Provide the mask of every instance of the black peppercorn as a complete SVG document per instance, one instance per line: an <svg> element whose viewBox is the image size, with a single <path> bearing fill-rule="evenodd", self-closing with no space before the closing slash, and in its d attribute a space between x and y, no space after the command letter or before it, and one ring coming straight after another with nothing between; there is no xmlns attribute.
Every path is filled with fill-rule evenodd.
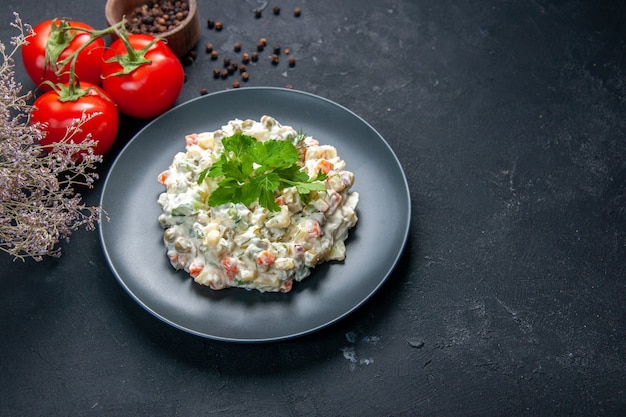
<svg viewBox="0 0 626 417"><path fill-rule="evenodd" d="M300 17L301 15L301 8L297 7L294 10L294 16L296 17Z"/></svg>
<svg viewBox="0 0 626 417"><path fill-rule="evenodd" d="M233 47L235 52L240 52L241 50L241 43L239 42L235 42Z"/></svg>
<svg viewBox="0 0 626 417"><path fill-rule="evenodd" d="M259 19L260 18L262 17L262 13L261 9L256 9L255 12L255 18Z"/></svg>
<svg viewBox="0 0 626 417"><path fill-rule="evenodd" d="M129 12L126 27L129 32L135 34L139 33L158 34L175 28L183 22L189 15L189 0L178 0L176 1L165 1L157 2L151 1L136 7ZM206 25L210 25L209 21Z"/></svg>
<svg viewBox="0 0 626 417"><path fill-rule="evenodd" d="M206 88L202 88L200 91L200 95L204 95L208 94L208 90Z"/></svg>
<svg viewBox="0 0 626 417"><path fill-rule="evenodd" d="M280 13L280 7L278 6L274 6L272 10L273 10L274 15L279 15Z"/></svg>
<svg viewBox="0 0 626 417"><path fill-rule="evenodd" d="M238 88L240 87L240 83L239 80L234 80L232 84L233 89L234 88Z"/></svg>
<svg viewBox="0 0 626 417"><path fill-rule="evenodd" d="M215 30L217 31L221 31L223 28L223 23L221 21L217 21L216 23L215 21Z"/></svg>
<svg viewBox="0 0 626 417"><path fill-rule="evenodd" d="M186 65L190 65L193 64L195 59L194 59L193 55L188 54L186 55L185 55L183 59L183 63Z"/></svg>
<svg viewBox="0 0 626 417"><path fill-rule="evenodd" d="M211 53L212 52L214 47L212 43L208 43L205 45L205 49L207 53Z"/></svg>
<svg viewBox="0 0 626 417"><path fill-rule="evenodd" d="M290 67L294 67L296 64L296 59L294 57L290 57L288 60L288 64Z"/></svg>
<svg viewBox="0 0 626 417"><path fill-rule="evenodd" d="M272 54L270 58L271 58L271 62L273 65L277 65L279 63L279 59L278 55L274 54Z"/></svg>
<svg viewBox="0 0 626 417"><path fill-rule="evenodd" d="M243 53L242 56L242 61L245 65L246 64L250 61L250 55L247 53Z"/></svg>
<svg viewBox="0 0 626 417"><path fill-rule="evenodd" d="M207 22L207 28L209 29L213 29L215 26L215 21L211 19L208 19Z"/></svg>
<svg viewBox="0 0 626 417"><path fill-rule="evenodd" d="M218 60L216 59L220 56L219 55L218 51L214 50L212 50L211 53L211 60Z"/></svg>

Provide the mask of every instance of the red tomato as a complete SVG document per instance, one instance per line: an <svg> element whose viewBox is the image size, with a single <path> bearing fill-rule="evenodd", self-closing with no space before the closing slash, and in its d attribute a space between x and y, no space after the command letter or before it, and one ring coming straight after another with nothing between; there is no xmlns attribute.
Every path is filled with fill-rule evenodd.
<svg viewBox="0 0 626 417"><path fill-rule="evenodd" d="M51 39L51 33L66 23L73 27L94 30L94 28L84 23L69 21L65 22L55 19L42 22L33 28L32 32L25 38L29 43L22 45L22 58L26 71L31 79L44 91L50 91L52 87L41 83L47 80L55 83L67 83L69 79L69 63L62 68L62 74L59 78L55 73L56 64L66 58L89 40L90 35L86 32L69 29L65 31L56 32L59 36L54 35ZM104 39L100 37L86 47L79 54L75 66L76 77L82 82L87 82L99 85L101 80L102 57L105 45ZM54 59L46 65L46 45L50 39L50 45L57 49L58 58Z"/></svg>
<svg viewBox="0 0 626 417"><path fill-rule="evenodd" d="M31 113L31 123L46 123L44 130L47 134L39 143L44 146L61 141L66 137L67 129L74 121L81 118L83 113L88 116L101 112L80 126L81 131L72 137L75 143L79 143L86 139L87 134L91 134L91 139L99 141L94 148L94 154L102 155L110 149L115 140L119 125L119 115L115 104L107 94L98 86L88 83L81 83L81 88L88 93L74 100L66 101L61 101L59 91L54 90L46 92L36 99L34 103L34 108Z"/></svg>
<svg viewBox="0 0 626 417"><path fill-rule="evenodd" d="M150 118L155 117L163 113L174 105L182 89L184 81L184 71L182 65L177 57L166 44L159 40L149 46L154 40L154 36L139 34L130 34L129 41L137 55L144 58L146 63L140 65L127 74L123 74L124 68L119 61L134 60L128 53L124 43L118 38L104 53L104 63L102 68L103 82L103 88L109 93L116 103L120 111L130 116L141 118Z"/></svg>

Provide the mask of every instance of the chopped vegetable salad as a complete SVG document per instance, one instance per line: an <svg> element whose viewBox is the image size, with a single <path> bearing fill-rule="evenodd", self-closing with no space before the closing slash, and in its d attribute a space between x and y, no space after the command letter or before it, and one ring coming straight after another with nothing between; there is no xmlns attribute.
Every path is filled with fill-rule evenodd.
<svg viewBox="0 0 626 417"><path fill-rule="evenodd" d="M186 151L177 154L169 168L157 177L166 190L157 198L162 210L159 220L164 229L163 239L170 262L174 268L185 270L196 282L216 290L237 287L264 292L289 292L294 284L310 275L312 268L325 261L344 261L346 254L345 242L349 231L358 221L356 209L360 194L351 190L354 183L354 174L346 169L346 163L339 156L335 147L321 144L317 140L280 123L270 116L263 116L260 121L235 119L213 132L196 133L186 136ZM280 158L273 152L280 149Z"/></svg>

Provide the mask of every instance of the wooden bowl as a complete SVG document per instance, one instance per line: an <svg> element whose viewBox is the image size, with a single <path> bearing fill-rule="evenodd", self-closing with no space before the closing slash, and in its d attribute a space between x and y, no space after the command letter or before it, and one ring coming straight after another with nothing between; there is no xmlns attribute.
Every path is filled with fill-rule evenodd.
<svg viewBox="0 0 626 417"><path fill-rule="evenodd" d="M188 0L189 4L189 12L186 18L177 26L171 30L160 33L147 33L159 37L166 39L167 44L178 57L182 57L194 48L200 37L200 25L196 0ZM108 25L113 25L121 21L124 16L128 19L135 8L139 6L147 4L148 0L107 0L105 7L105 14Z"/></svg>

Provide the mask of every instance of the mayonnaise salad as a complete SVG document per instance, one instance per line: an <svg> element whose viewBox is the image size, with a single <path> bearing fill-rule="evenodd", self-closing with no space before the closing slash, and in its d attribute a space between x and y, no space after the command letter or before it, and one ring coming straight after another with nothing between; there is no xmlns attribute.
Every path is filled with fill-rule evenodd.
<svg viewBox="0 0 626 417"><path fill-rule="evenodd" d="M175 269L183 269L198 283L216 290L232 287L237 287L264 292L289 292L294 281L298 282L310 275L312 267L327 261L343 261L346 255L345 241L349 230L357 224L356 209L360 194L350 190L354 183L354 174L346 169L346 163L339 156L335 147L321 144L313 137L297 133L291 126L283 126L275 118L265 115L259 121L234 119L214 132L195 133L186 136L186 152L177 153L170 167L159 175L158 180L167 189L157 198L162 210L159 221L165 230L163 239L170 262ZM273 211L259 205L258 200L247 206L242 203L229 203L211 207L207 202L212 190L217 187L218 178L207 178L199 183L200 173L216 162L224 151L222 140L238 132L254 137L259 141L286 140L298 145L301 169L314 179L321 169L326 174L324 191L314 191L304 196L300 195L294 186L275 191L275 199L281 210Z"/></svg>

